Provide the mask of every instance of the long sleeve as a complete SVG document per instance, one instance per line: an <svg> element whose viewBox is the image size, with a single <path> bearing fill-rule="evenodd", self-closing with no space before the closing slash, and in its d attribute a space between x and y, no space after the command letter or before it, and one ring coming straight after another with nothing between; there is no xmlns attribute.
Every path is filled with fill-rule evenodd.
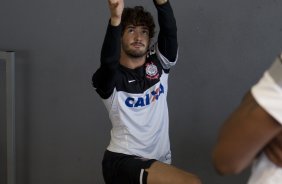
<svg viewBox="0 0 282 184"><path fill-rule="evenodd" d="M121 34L121 29L122 31L121 25L117 26L112 26L109 22L106 33L102 47L100 59L101 64L99 68L94 74L92 78L93 85L96 89L97 93L104 99L109 97L114 87L115 81L115 77L117 69L119 65L120 54L121 46L120 40Z"/></svg>
<svg viewBox="0 0 282 184"><path fill-rule="evenodd" d="M100 59L101 63L101 67L109 67L110 69L115 68L116 68L119 62L120 55L121 41L120 42L121 37L121 33L122 29L121 25L117 26L112 26L109 22L107 29L102 48L101 53L101 57Z"/></svg>
<svg viewBox="0 0 282 184"><path fill-rule="evenodd" d="M174 62L177 57L178 48L177 35L177 27L175 18L173 12L172 8L169 1L168 0L165 4L159 5L155 4L156 7L158 12L158 20L160 28L160 31L158 37L158 47L160 51L169 61Z"/></svg>

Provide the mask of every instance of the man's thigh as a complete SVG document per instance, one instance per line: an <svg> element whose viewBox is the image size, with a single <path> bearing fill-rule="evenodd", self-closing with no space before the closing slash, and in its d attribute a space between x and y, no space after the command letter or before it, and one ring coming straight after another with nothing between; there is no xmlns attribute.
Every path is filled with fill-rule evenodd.
<svg viewBox="0 0 282 184"><path fill-rule="evenodd" d="M151 159L144 159L144 158L132 155L128 155L119 153L109 152L111 151L106 151L104 155L103 161L102 166L103 164L103 174L106 184L147 184L147 173L146 169L150 167L152 163L156 161L157 160Z"/></svg>
<svg viewBox="0 0 282 184"><path fill-rule="evenodd" d="M147 173L148 171L147 184L200 184L201 182L198 177L194 175L183 170L177 168L171 165L156 161L147 169L146 168Z"/></svg>

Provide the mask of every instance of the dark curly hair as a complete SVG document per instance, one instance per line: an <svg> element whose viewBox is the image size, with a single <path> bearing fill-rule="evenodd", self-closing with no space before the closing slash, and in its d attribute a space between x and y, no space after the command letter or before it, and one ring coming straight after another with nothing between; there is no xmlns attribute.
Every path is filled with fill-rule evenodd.
<svg viewBox="0 0 282 184"><path fill-rule="evenodd" d="M150 12L146 11L143 6L136 6L133 8L124 8L122 16L122 22L121 20L122 28L122 34L127 26L129 25L140 26L145 26L149 28L149 37L152 38L154 37L155 31L155 25L153 17Z"/></svg>

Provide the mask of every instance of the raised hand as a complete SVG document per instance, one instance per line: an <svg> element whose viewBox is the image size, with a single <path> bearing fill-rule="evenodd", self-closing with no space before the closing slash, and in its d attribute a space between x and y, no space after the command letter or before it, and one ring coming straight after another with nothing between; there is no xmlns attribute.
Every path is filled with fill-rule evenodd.
<svg viewBox="0 0 282 184"><path fill-rule="evenodd" d="M122 13L124 8L124 0L108 0L109 7L111 15L111 25L116 26L120 24L121 20Z"/></svg>

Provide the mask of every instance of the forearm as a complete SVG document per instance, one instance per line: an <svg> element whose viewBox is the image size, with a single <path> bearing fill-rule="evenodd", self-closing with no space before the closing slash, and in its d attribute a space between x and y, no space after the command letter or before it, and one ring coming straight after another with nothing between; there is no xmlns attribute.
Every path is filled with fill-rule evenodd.
<svg viewBox="0 0 282 184"><path fill-rule="evenodd" d="M222 175L237 174L244 170L245 168L249 166L260 150L258 145L254 145L248 140L244 140L240 139L241 129L235 125L237 123L231 123L234 125L226 125L221 129L218 141L213 151L212 156L213 164L218 173ZM263 147L262 143L260 147Z"/></svg>
<svg viewBox="0 0 282 184"><path fill-rule="evenodd" d="M166 3L160 4L159 5L156 1L155 3L158 13L158 19L160 30L158 37L158 47L161 53L171 61L175 61L177 54L178 49L177 34L177 27L176 22L172 8L169 1L164 2Z"/></svg>
<svg viewBox="0 0 282 184"><path fill-rule="evenodd" d="M108 4L110 12L110 21L109 21L107 29L102 48L101 53L101 59L100 57L101 63L101 67L111 68L117 66L119 62L119 58L121 49L121 40L120 42L122 29L121 26L121 20L122 14L124 7L124 1L122 0L108 0Z"/></svg>
<svg viewBox="0 0 282 184"><path fill-rule="evenodd" d="M225 122L219 134L218 140L213 152L213 162L216 169L222 174L235 174L240 172L250 165L250 164L259 152L261 152L265 145L274 137L281 131L280 125L262 108L257 104L252 95L248 94L240 105L231 115Z"/></svg>
<svg viewBox="0 0 282 184"><path fill-rule="evenodd" d="M169 1L166 1L166 2L162 4L157 4L159 3L155 2L155 5L157 9L158 15L158 22L160 27L160 31L163 31L168 34L176 34L177 29L175 16L174 15L173 10ZM168 31L169 29L169 32L165 32Z"/></svg>
<svg viewBox="0 0 282 184"><path fill-rule="evenodd" d="M122 29L120 25L118 26L112 26L109 22L106 33L102 47L100 60L101 62L101 66L107 66L109 67L115 65L115 66L119 63L119 59L121 47L121 43L120 39L121 33L121 29Z"/></svg>

